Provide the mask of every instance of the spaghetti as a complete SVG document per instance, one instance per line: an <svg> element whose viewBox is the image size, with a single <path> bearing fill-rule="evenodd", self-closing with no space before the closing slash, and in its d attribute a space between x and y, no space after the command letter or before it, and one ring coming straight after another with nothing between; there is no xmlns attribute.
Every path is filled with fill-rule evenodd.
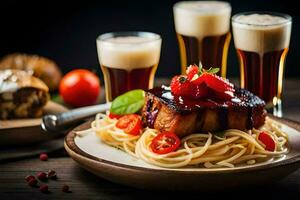
<svg viewBox="0 0 300 200"><path fill-rule="evenodd" d="M211 133L206 134L202 133L197 133L189 135L181 139L181 147L176 151L165 154L156 154L151 149L151 143L154 137L160 134L158 130L147 128L144 129L142 135L134 136L126 133L115 126L117 119L111 119L106 115L102 114L98 114L95 119L91 124L91 129L79 132L77 134L83 134L91 131L96 132L97 136L104 142L112 146L120 149L128 153L133 156L141 159L148 163L165 168L176 168L188 166L203 166L206 168L214 168L227 167L232 168L239 164L247 164L249 165L266 161L273 158L282 156L288 152L287 143L287 135L281 129L280 125L271 119L267 118L264 126L259 129L253 129L246 132L235 129L224 130L223 138ZM265 145L258 140L258 136L261 131L267 132L275 141L275 152L265 150Z"/></svg>

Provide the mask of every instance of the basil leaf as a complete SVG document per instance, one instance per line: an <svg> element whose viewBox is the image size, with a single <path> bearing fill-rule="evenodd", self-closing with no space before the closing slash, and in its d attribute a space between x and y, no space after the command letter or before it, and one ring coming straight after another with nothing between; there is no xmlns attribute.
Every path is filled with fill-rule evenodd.
<svg viewBox="0 0 300 200"><path fill-rule="evenodd" d="M60 104L64 104L64 102L60 95L58 94L52 94L51 96L51 100L55 102L56 103Z"/></svg>
<svg viewBox="0 0 300 200"><path fill-rule="evenodd" d="M137 89L138 90L133 90L125 93L119 96L113 100L110 110L111 113L122 115L127 114L131 114L135 113L141 109L144 104L144 96L145 98L144 92L143 90Z"/></svg>

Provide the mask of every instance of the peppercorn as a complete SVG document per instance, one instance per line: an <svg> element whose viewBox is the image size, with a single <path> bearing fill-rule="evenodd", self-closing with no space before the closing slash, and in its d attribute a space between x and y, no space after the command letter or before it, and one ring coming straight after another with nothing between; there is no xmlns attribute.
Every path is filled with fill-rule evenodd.
<svg viewBox="0 0 300 200"><path fill-rule="evenodd" d="M70 190L69 186L65 184L65 185L62 186L62 192L69 193L70 191Z"/></svg>
<svg viewBox="0 0 300 200"><path fill-rule="evenodd" d="M55 171L53 170L49 170L47 174L48 178L55 179L57 179L57 176Z"/></svg>
<svg viewBox="0 0 300 200"><path fill-rule="evenodd" d="M45 153L41 153L39 157L41 161L47 161L48 159L48 155Z"/></svg>
<svg viewBox="0 0 300 200"><path fill-rule="evenodd" d="M42 181L45 181L47 178L47 174L43 172L39 172L37 175L37 178Z"/></svg>
<svg viewBox="0 0 300 200"><path fill-rule="evenodd" d="M32 187L35 186L37 186L38 181L34 178L33 178L28 181L28 185Z"/></svg>
<svg viewBox="0 0 300 200"><path fill-rule="evenodd" d="M36 178L32 175L27 175L25 178L26 182L28 182L32 179L34 179Z"/></svg>
<svg viewBox="0 0 300 200"><path fill-rule="evenodd" d="M48 185L44 184L40 186L39 190L44 193L48 192Z"/></svg>

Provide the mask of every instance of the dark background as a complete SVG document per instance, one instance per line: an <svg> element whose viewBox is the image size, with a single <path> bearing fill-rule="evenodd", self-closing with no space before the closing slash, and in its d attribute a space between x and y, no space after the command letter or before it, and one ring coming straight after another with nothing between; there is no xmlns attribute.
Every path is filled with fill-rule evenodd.
<svg viewBox="0 0 300 200"><path fill-rule="evenodd" d="M161 0L119 1L115 0L103 1L82 1L82 0L66 2L53 0L51 1L20 1L10 0L1 2L0 21L1 26L0 33L0 57L12 52L22 52L38 54L54 59L61 67L63 72L66 72L76 68L84 68L93 69L100 72L97 56L96 47L96 37L100 34L113 31L125 31L136 30L156 32L161 35L163 40L161 58L157 74L157 76L169 76L180 72L178 48L174 29L172 7L176 1L168 0ZM286 71L286 76L291 77L300 77L300 61L297 50L300 40L296 35L300 35L299 25L300 17L300 13L295 4L290 0L267 0L263 1L259 0L232 0L232 14L244 11L262 10L282 12L289 14L293 17L293 25L290 49L287 60ZM228 60L228 76L238 76L239 72L237 59L232 40Z"/></svg>

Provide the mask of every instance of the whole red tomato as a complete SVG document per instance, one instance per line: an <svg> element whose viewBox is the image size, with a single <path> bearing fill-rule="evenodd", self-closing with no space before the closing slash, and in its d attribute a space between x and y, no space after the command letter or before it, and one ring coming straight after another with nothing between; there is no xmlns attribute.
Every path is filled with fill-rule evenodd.
<svg viewBox="0 0 300 200"><path fill-rule="evenodd" d="M90 105L95 104L99 95L100 91L100 83L99 79L95 74L90 71L83 69L76 69L66 74L62 79L59 86L59 92L63 99L65 103L75 107L87 106Z"/></svg>

